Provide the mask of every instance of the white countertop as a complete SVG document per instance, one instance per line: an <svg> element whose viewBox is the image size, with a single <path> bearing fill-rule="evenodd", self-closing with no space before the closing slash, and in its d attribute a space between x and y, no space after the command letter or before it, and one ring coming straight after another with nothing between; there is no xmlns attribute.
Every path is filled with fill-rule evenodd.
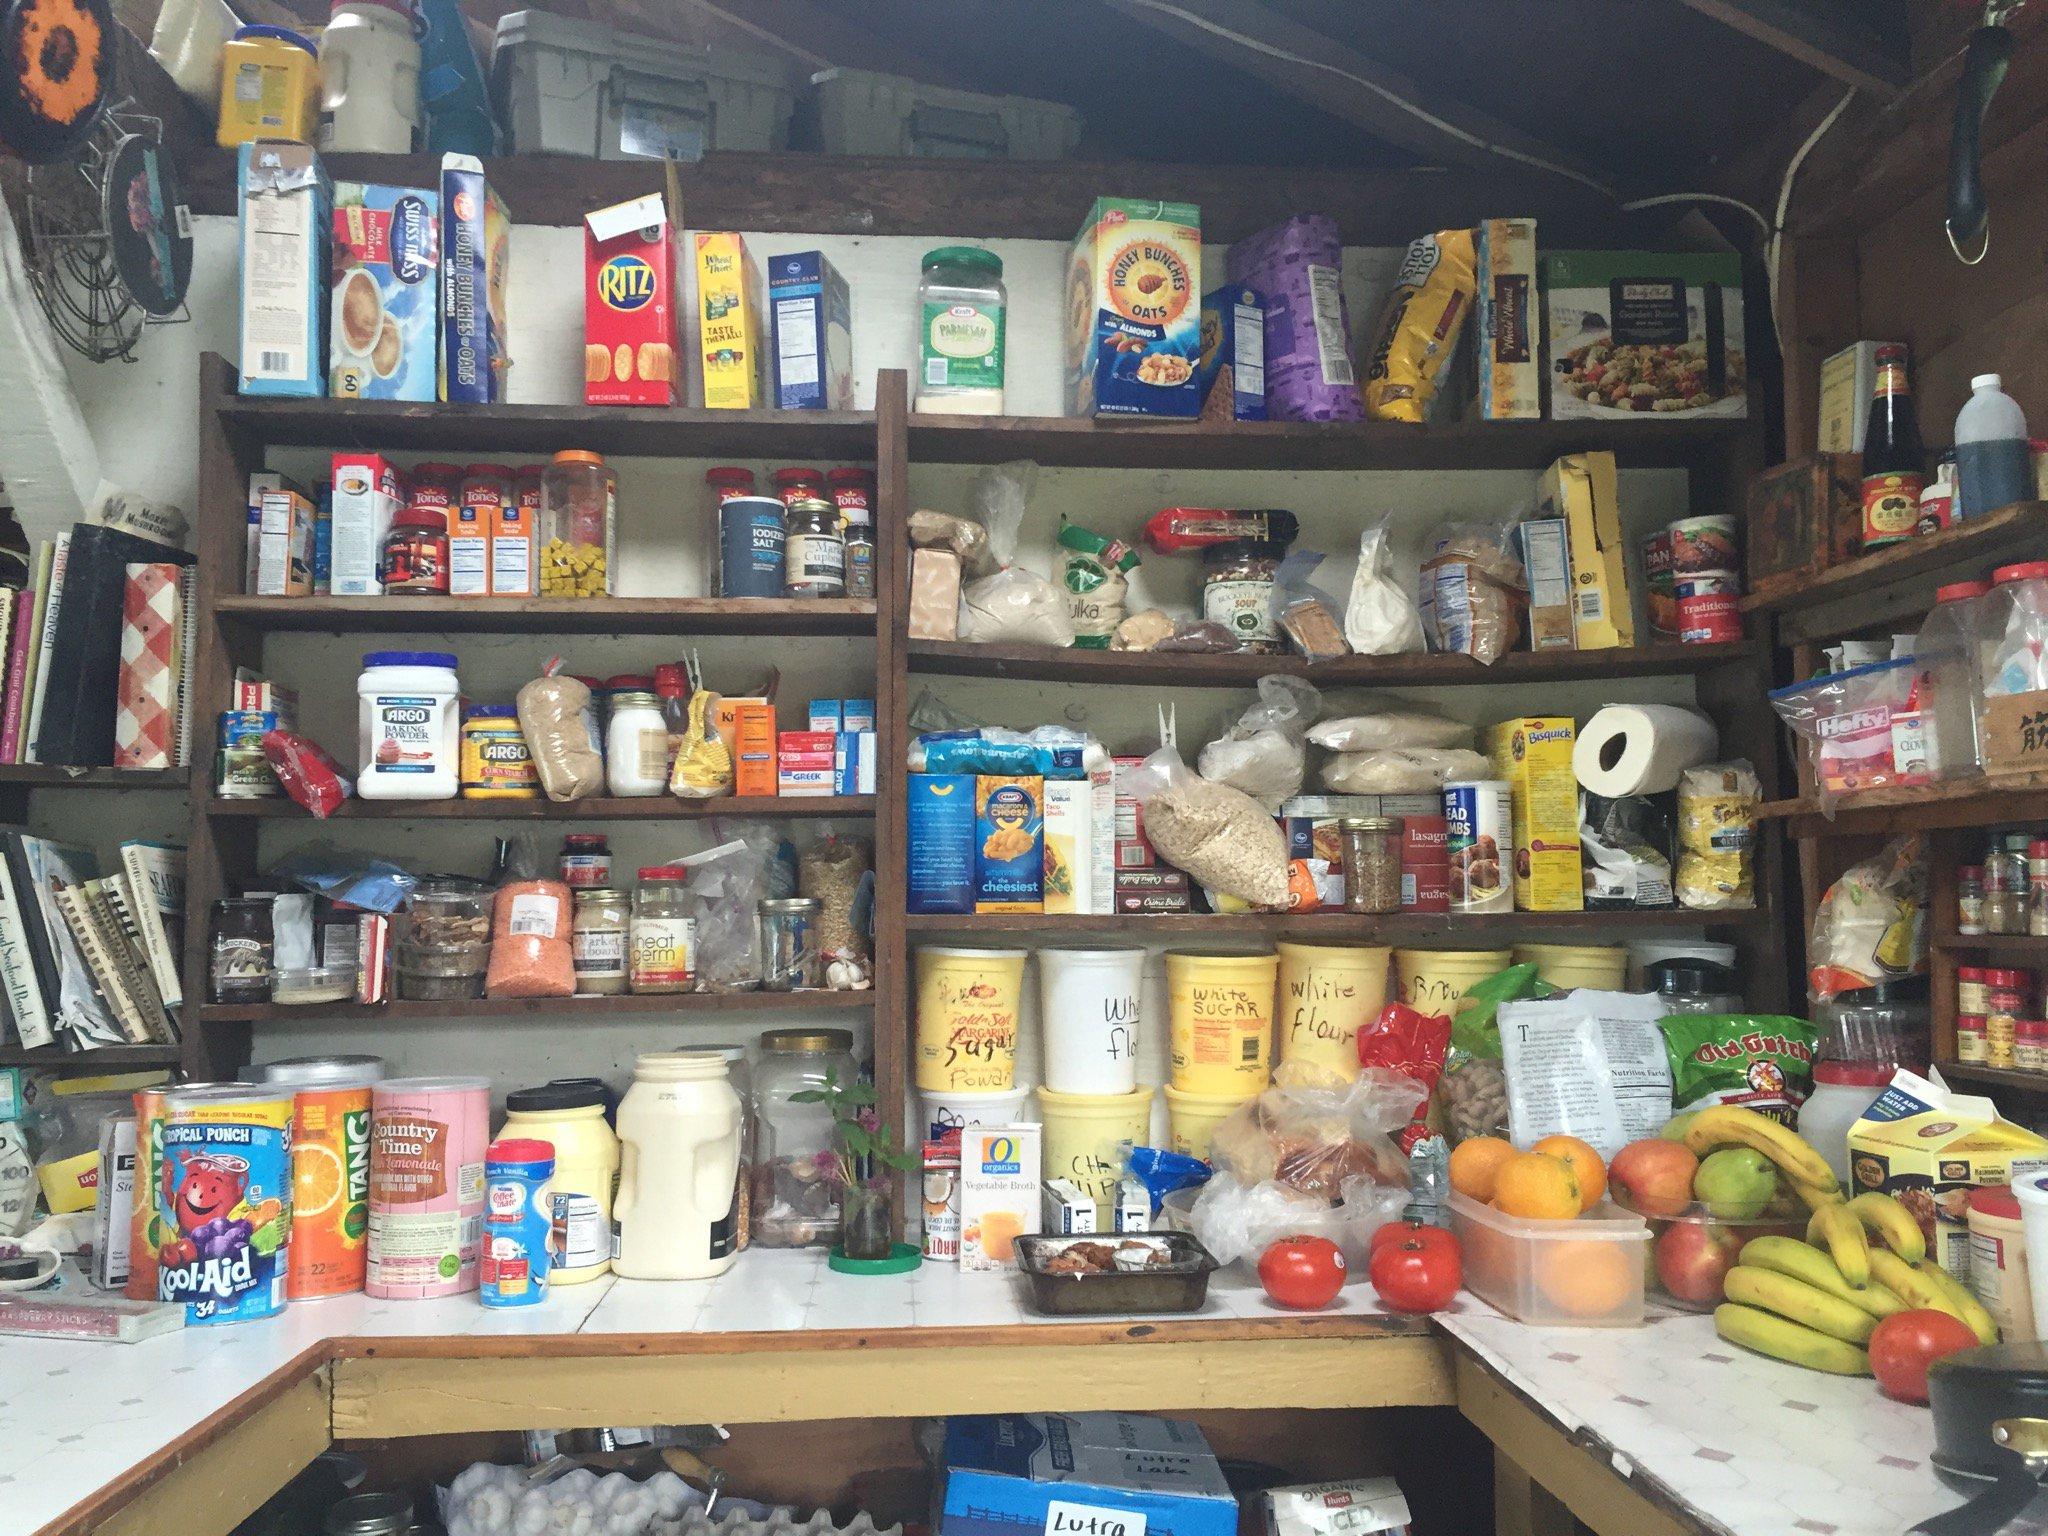
<svg viewBox="0 0 2048 1536"><path fill-rule="evenodd" d="M434 1301L375 1301L358 1295L296 1305L266 1322L186 1329L131 1345L0 1336L0 1536L26 1536L167 1446L303 1353L331 1338L640 1334L1057 1325L1025 1309L1023 1279L929 1264L903 1278L853 1278L830 1271L821 1250L751 1250L727 1276L706 1283L606 1280L555 1289L539 1307L493 1311L466 1297ZM1645 1330L1533 1328L1515 1324L1467 1296L1439 1320L1446 1330L1581 1442L1610 1451L1617 1471L1653 1481L1704 1525L1739 1536L1894 1536L1925 1516L1956 1504L1925 1463L1933 1432L1926 1412L1885 1402L1870 1381L1844 1380L1763 1359L1719 1342L1707 1317L1661 1318ZM1201 1320L1238 1321L1283 1316L1239 1266L1216 1275ZM1338 1314L1369 1317L1378 1309L1369 1285L1348 1287Z"/></svg>

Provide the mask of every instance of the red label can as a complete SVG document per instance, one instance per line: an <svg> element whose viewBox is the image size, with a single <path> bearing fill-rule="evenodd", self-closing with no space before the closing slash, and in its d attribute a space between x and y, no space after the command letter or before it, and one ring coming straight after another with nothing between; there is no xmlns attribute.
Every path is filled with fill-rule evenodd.
<svg viewBox="0 0 2048 1536"><path fill-rule="evenodd" d="M1742 641L1743 629L1738 597L1731 591L1679 597L1677 602L1679 638L1682 643L1705 644L1732 643Z"/></svg>

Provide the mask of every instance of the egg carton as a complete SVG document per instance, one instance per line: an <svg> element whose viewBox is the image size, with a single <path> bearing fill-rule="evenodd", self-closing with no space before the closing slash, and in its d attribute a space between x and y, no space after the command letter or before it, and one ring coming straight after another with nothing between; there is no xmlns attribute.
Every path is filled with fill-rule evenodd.
<svg viewBox="0 0 2048 1536"><path fill-rule="evenodd" d="M900 1524L881 1529L863 1512L842 1528L825 1512L766 1506L743 1500L726 1501L706 1514L707 1496L671 1471L660 1471L642 1482L618 1471L601 1475L580 1465L554 1475L536 1476L534 1469L477 1462L456 1477L447 1489L437 1489L437 1501L448 1536L903 1536Z"/></svg>

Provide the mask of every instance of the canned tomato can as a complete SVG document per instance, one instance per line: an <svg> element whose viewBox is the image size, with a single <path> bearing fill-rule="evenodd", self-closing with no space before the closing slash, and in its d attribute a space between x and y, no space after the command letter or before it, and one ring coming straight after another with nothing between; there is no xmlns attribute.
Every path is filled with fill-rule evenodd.
<svg viewBox="0 0 2048 1536"><path fill-rule="evenodd" d="M489 1118L488 1080L478 1077L392 1079L375 1084L372 1093L365 1292L381 1298L425 1298L466 1293L476 1290Z"/></svg>
<svg viewBox="0 0 2048 1536"><path fill-rule="evenodd" d="M1732 514L1706 514L1680 518L1668 525L1672 572L1682 580L1691 574L1725 572L1733 569L1740 557L1737 518Z"/></svg>
<svg viewBox="0 0 2048 1536"><path fill-rule="evenodd" d="M291 1223L293 1101L290 1095L263 1085L206 1084L172 1090L163 1104L160 1166L154 1191L161 1241L157 1250L158 1300L186 1305L188 1324L237 1322L273 1316L285 1306Z"/></svg>
<svg viewBox="0 0 2048 1536"><path fill-rule="evenodd" d="M1453 781L1443 787L1449 861L1449 907L1457 912L1497 912L1513 910L1512 864L1513 835L1510 784L1500 779Z"/></svg>
<svg viewBox="0 0 2048 1536"><path fill-rule="evenodd" d="M382 1058L364 1055L340 1055L279 1061L253 1070L259 1083L291 1090L294 1098L292 1232L286 1295L295 1302L361 1291L365 1278L368 1214L371 1089L385 1069Z"/></svg>
<svg viewBox="0 0 2048 1536"><path fill-rule="evenodd" d="M1703 644L1736 643L1744 637L1738 595L1730 591L1680 596L1677 602L1679 637L1682 643Z"/></svg>

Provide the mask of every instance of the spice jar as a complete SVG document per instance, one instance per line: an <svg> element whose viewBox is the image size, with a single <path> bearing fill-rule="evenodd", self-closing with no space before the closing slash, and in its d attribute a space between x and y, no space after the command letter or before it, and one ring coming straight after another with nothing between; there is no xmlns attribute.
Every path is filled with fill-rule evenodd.
<svg viewBox="0 0 2048 1536"><path fill-rule="evenodd" d="M688 992L694 980L695 920L689 913L685 893L685 871L666 865L639 868L629 927L630 950L629 987L633 994Z"/></svg>
<svg viewBox="0 0 2048 1536"><path fill-rule="evenodd" d="M818 988L822 983L822 955L816 932L821 903L815 899L799 897L761 900L758 907L759 942L762 961L762 988L771 992Z"/></svg>
<svg viewBox="0 0 2048 1536"><path fill-rule="evenodd" d="M272 897L266 895L219 899L214 903L209 965L210 1001L222 1004L262 1003L269 1000L274 963Z"/></svg>
<svg viewBox="0 0 2048 1536"><path fill-rule="evenodd" d="M753 1241L764 1248L831 1244L837 1236L839 1220L839 1184L832 1171L836 1129L830 1108L820 1102L801 1102L797 1096L822 1090L829 1078L847 1086L858 1080L850 1033L843 1030L790 1028L765 1031L759 1036L760 1062L754 1077L756 1118L753 1198L751 1205Z"/></svg>
<svg viewBox="0 0 2048 1536"><path fill-rule="evenodd" d="M708 545L714 556L711 563L714 596L731 595L725 591L722 576L722 560L716 557L723 546L723 520L721 509L726 501L755 495L755 476L752 470L741 466L713 466L705 472Z"/></svg>
<svg viewBox="0 0 2048 1536"><path fill-rule="evenodd" d="M2019 1070L2038 1072L2048 1070L2048 1020L2033 1020L2023 1019L2016 1022L2014 1052L2015 1064Z"/></svg>
<svg viewBox="0 0 2048 1536"><path fill-rule="evenodd" d="M652 797L667 790L668 729L656 694L636 689L613 693L607 726L605 751L607 784L611 794L618 797Z"/></svg>
<svg viewBox="0 0 2048 1536"><path fill-rule="evenodd" d="M1985 1016L1981 1015L1958 1015L1956 1022L1956 1060L1968 1064L1984 1064L1988 1057L1988 1045Z"/></svg>
<svg viewBox="0 0 2048 1536"><path fill-rule="evenodd" d="M611 569L615 546L616 474L597 453L575 449L558 452L542 474L540 588L542 597L606 597L612 594Z"/></svg>
<svg viewBox="0 0 2048 1536"><path fill-rule="evenodd" d="M606 834L567 834L560 859L561 879L573 889L609 886L611 880L612 860Z"/></svg>
<svg viewBox="0 0 2048 1536"><path fill-rule="evenodd" d="M2027 933L2034 936L2048 936L2048 839L2030 839L2027 849L2028 885Z"/></svg>
<svg viewBox="0 0 2048 1536"><path fill-rule="evenodd" d="M414 1000L471 999L481 997L490 954L490 923L494 892L479 882L456 878L422 879L407 898L392 950L398 998Z"/></svg>
<svg viewBox="0 0 2048 1536"><path fill-rule="evenodd" d="M1992 1067L2015 1068L2017 1064L2017 1035L2018 1021L2013 1015L1995 1012L1985 1017L1985 1045L1984 1064Z"/></svg>
<svg viewBox="0 0 2048 1536"><path fill-rule="evenodd" d="M778 498L788 507L803 499L827 499L827 478L817 469L798 466L789 466L773 471L770 478Z"/></svg>
<svg viewBox="0 0 2048 1536"><path fill-rule="evenodd" d="M572 930L572 953L577 994L622 995L628 991L631 904L625 892L609 886L575 890Z"/></svg>
<svg viewBox="0 0 2048 1536"><path fill-rule="evenodd" d="M1400 911L1402 891L1400 844L1397 825L1393 818L1375 817L1343 817L1338 825L1341 834L1345 911L1369 914L1386 914Z"/></svg>
<svg viewBox="0 0 2048 1536"><path fill-rule="evenodd" d="M1272 611L1276 574L1285 546L1274 540L1229 540L1203 549L1202 618L1228 629L1242 652L1279 653L1284 649Z"/></svg>
<svg viewBox="0 0 2048 1536"><path fill-rule="evenodd" d="M2025 934L2027 926L2028 889L2027 834L1995 834L1985 861L1985 901L1984 926L1987 933L1997 935Z"/></svg>
<svg viewBox="0 0 2048 1536"><path fill-rule="evenodd" d="M827 476L832 501L838 510L846 546L846 590L849 597L872 598L875 594L875 563L876 553L873 510L876 494L874 471L860 467L842 467L831 470Z"/></svg>
<svg viewBox="0 0 2048 1536"><path fill-rule="evenodd" d="M835 507L818 497L801 497L790 503L786 513L785 576L787 596L798 598L837 598L846 596L846 550Z"/></svg>
<svg viewBox="0 0 2048 1536"><path fill-rule="evenodd" d="M1983 971L1987 989L1985 1014L2004 1013L2015 1017L2033 1012L2035 977L2032 971L2019 968L1991 967Z"/></svg>
<svg viewBox="0 0 2048 1536"><path fill-rule="evenodd" d="M395 514L382 550L383 586L386 593L443 594L448 593L448 538L446 514L427 507L410 507Z"/></svg>
<svg viewBox="0 0 2048 1536"><path fill-rule="evenodd" d="M1959 866L1957 873L1957 931L1959 935L1975 936L1985 934L1985 906L1986 896L1984 868L1979 865Z"/></svg>
<svg viewBox="0 0 2048 1536"><path fill-rule="evenodd" d="M1986 969L1979 966L1962 966L1957 969L1956 1006L1958 1014L1981 1016L1989 1011L1990 995Z"/></svg>

